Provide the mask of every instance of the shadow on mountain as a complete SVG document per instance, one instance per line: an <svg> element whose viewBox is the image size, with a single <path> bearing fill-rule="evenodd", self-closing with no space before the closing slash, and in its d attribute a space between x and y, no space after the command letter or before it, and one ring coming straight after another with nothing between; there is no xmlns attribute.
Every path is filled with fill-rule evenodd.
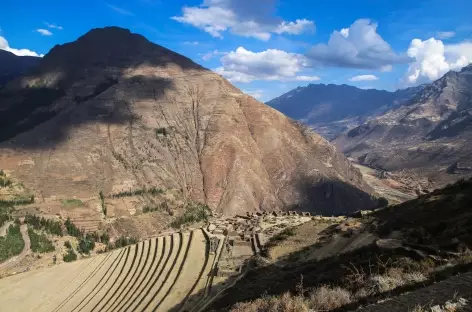
<svg viewBox="0 0 472 312"><path fill-rule="evenodd" d="M339 180L331 179L325 179L317 180L313 177L305 177L299 179L296 186L299 194L301 194L302 200L300 204L288 209L303 212L308 211L319 215L330 216L348 214L358 210L362 207L362 209L372 209L378 206L377 200L367 193L359 189L352 185Z"/></svg>
<svg viewBox="0 0 472 312"><path fill-rule="evenodd" d="M73 42L55 46L40 62L35 68L26 75L11 82L0 91L0 142L9 141L9 147L31 149L37 149L54 146L67 138L71 127L78 124L93 122L102 122L112 124L125 123L139 117L133 115L130 108L134 100L147 99L159 100L166 89L173 88L173 83L170 79L145 76L136 76L128 78L128 70L144 67L158 71L170 68L184 70L206 70L188 58L151 42L139 34L133 34L129 30L117 27L93 29Z"/></svg>
<svg viewBox="0 0 472 312"><path fill-rule="evenodd" d="M5 91L0 93L0 143L0 147L31 149L51 148L68 139L69 133L75 126L88 123L125 124L141 117L133 113L132 106L135 100L160 100L166 90L175 87L170 79L142 77L122 78L121 83L127 85L126 94L122 94L117 88L118 79L109 77L100 82L86 94L72 95L63 88L26 88L9 92Z"/></svg>

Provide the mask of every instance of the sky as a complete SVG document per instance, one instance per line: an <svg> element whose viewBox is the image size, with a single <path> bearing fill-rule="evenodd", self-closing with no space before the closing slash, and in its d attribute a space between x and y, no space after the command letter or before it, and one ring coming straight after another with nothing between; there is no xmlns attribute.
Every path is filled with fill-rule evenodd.
<svg viewBox="0 0 472 312"><path fill-rule="evenodd" d="M429 82L439 78L449 70L457 70L472 62L472 24L470 18L472 7L472 0L394 0L334 0L330 1L304 0L85 0L78 1L68 0L22 1L2 0L0 4L0 48L21 55L43 56L55 45L73 41L91 29L107 26L119 26L143 35L151 41L182 54L225 77L242 90L263 101L267 101L299 86L305 86L311 83L347 84L366 89L370 88L394 90Z"/></svg>

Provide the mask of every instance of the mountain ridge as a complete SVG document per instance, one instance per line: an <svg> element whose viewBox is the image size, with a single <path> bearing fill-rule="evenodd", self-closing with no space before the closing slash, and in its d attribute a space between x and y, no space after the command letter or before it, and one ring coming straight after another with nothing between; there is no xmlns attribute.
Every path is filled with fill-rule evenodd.
<svg viewBox="0 0 472 312"><path fill-rule="evenodd" d="M400 107L394 108L375 118L351 130L334 141L337 147L348 155L358 159L364 164L390 171L395 171L406 169L421 172L427 176L437 180L440 185L459 178L463 173L467 176L472 173L471 152L468 142L472 139L472 65L468 65L459 72L451 71L439 79L427 85L408 102Z"/></svg>
<svg viewBox="0 0 472 312"><path fill-rule="evenodd" d="M19 76L26 73L29 70L35 66L40 62L40 58L31 56L18 56L8 51L2 50L0 48L0 88L9 81L10 81Z"/></svg>
<svg viewBox="0 0 472 312"><path fill-rule="evenodd" d="M344 84L340 85L330 84L310 84L305 87L299 87L267 102L267 104L277 109L288 116L294 119L299 120L313 127L315 130L331 140L343 132L358 125L366 120L381 114L391 108L399 106L408 101L411 96L423 87L421 86L397 90L393 92L384 90L368 89L362 89L352 86Z"/></svg>
<svg viewBox="0 0 472 312"><path fill-rule="evenodd" d="M11 81L1 93L1 105L9 131L0 144L1 166L38 193L38 198L45 201L70 196L86 197L95 196L100 190L107 194L128 190L153 187L181 190L183 197L207 204L213 209L226 214L297 207L323 213L335 213L377 204L368 193L372 192L357 169L327 141L282 114L246 95L223 78L180 55L121 28L110 27L90 31L76 41L53 48L33 73ZM131 203L132 209L125 205L108 208L117 216L129 215L127 211L139 211L143 208ZM350 198L351 202L339 201L342 197ZM20 106L28 110L17 111Z"/></svg>

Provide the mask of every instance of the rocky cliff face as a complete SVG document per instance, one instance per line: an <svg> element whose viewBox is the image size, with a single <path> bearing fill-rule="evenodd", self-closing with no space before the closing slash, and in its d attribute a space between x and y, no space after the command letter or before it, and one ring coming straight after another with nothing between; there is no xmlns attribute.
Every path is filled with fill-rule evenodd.
<svg viewBox="0 0 472 312"><path fill-rule="evenodd" d="M180 189L186 198L206 203L213 209L228 214L250 211L280 209L293 206L311 210L332 213L370 207L374 204L367 192L371 191L356 168L327 141L275 110L244 94L220 76L194 63L189 59L148 41L143 37L120 28L110 27L91 31L74 42L54 47L44 58L35 72L9 83L0 95L1 124L0 167L9 171L44 198L59 196L96 196L101 189L105 194L151 186L169 189Z"/></svg>
<svg viewBox="0 0 472 312"><path fill-rule="evenodd" d="M39 63L40 59L39 57L25 56L18 56L8 51L0 50L0 88L9 81L27 72L31 68L35 66Z"/></svg>
<svg viewBox="0 0 472 312"><path fill-rule="evenodd" d="M445 183L465 175L472 174L472 102L472 64L457 72L450 72L438 80L426 86L407 103L353 129L337 139L335 143L342 151L368 165L392 171L403 169L410 169L441 183Z"/></svg>
<svg viewBox="0 0 472 312"><path fill-rule="evenodd" d="M320 134L330 140L347 130L355 127L367 120L383 113L390 109L401 105L422 88L422 86L389 92L384 90L369 89L365 90L348 85L320 84L311 84L305 87L299 87L284 94L266 103L292 118L301 121L311 126Z"/></svg>

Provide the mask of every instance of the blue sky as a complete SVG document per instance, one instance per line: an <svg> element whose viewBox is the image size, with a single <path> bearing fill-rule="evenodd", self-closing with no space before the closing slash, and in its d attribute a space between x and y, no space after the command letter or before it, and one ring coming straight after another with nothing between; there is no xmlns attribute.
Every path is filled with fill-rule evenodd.
<svg viewBox="0 0 472 312"><path fill-rule="evenodd" d="M46 54L54 45L72 41L92 28L114 25L130 29L156 43L178 52L223 75L241 89L265 101L297 87L313 83L351 84L363 88L374 88L390 90L435 80L449 70L457 70L472 61L472 26L470 19L472 0L418 0L414 1L348 0L323 1L289 0L118 0L101 1L91 0L73 1L55 0L37 1L29 0L17 1L7 0L0 3L0 48L20 55L33 54Z"/></svg>

